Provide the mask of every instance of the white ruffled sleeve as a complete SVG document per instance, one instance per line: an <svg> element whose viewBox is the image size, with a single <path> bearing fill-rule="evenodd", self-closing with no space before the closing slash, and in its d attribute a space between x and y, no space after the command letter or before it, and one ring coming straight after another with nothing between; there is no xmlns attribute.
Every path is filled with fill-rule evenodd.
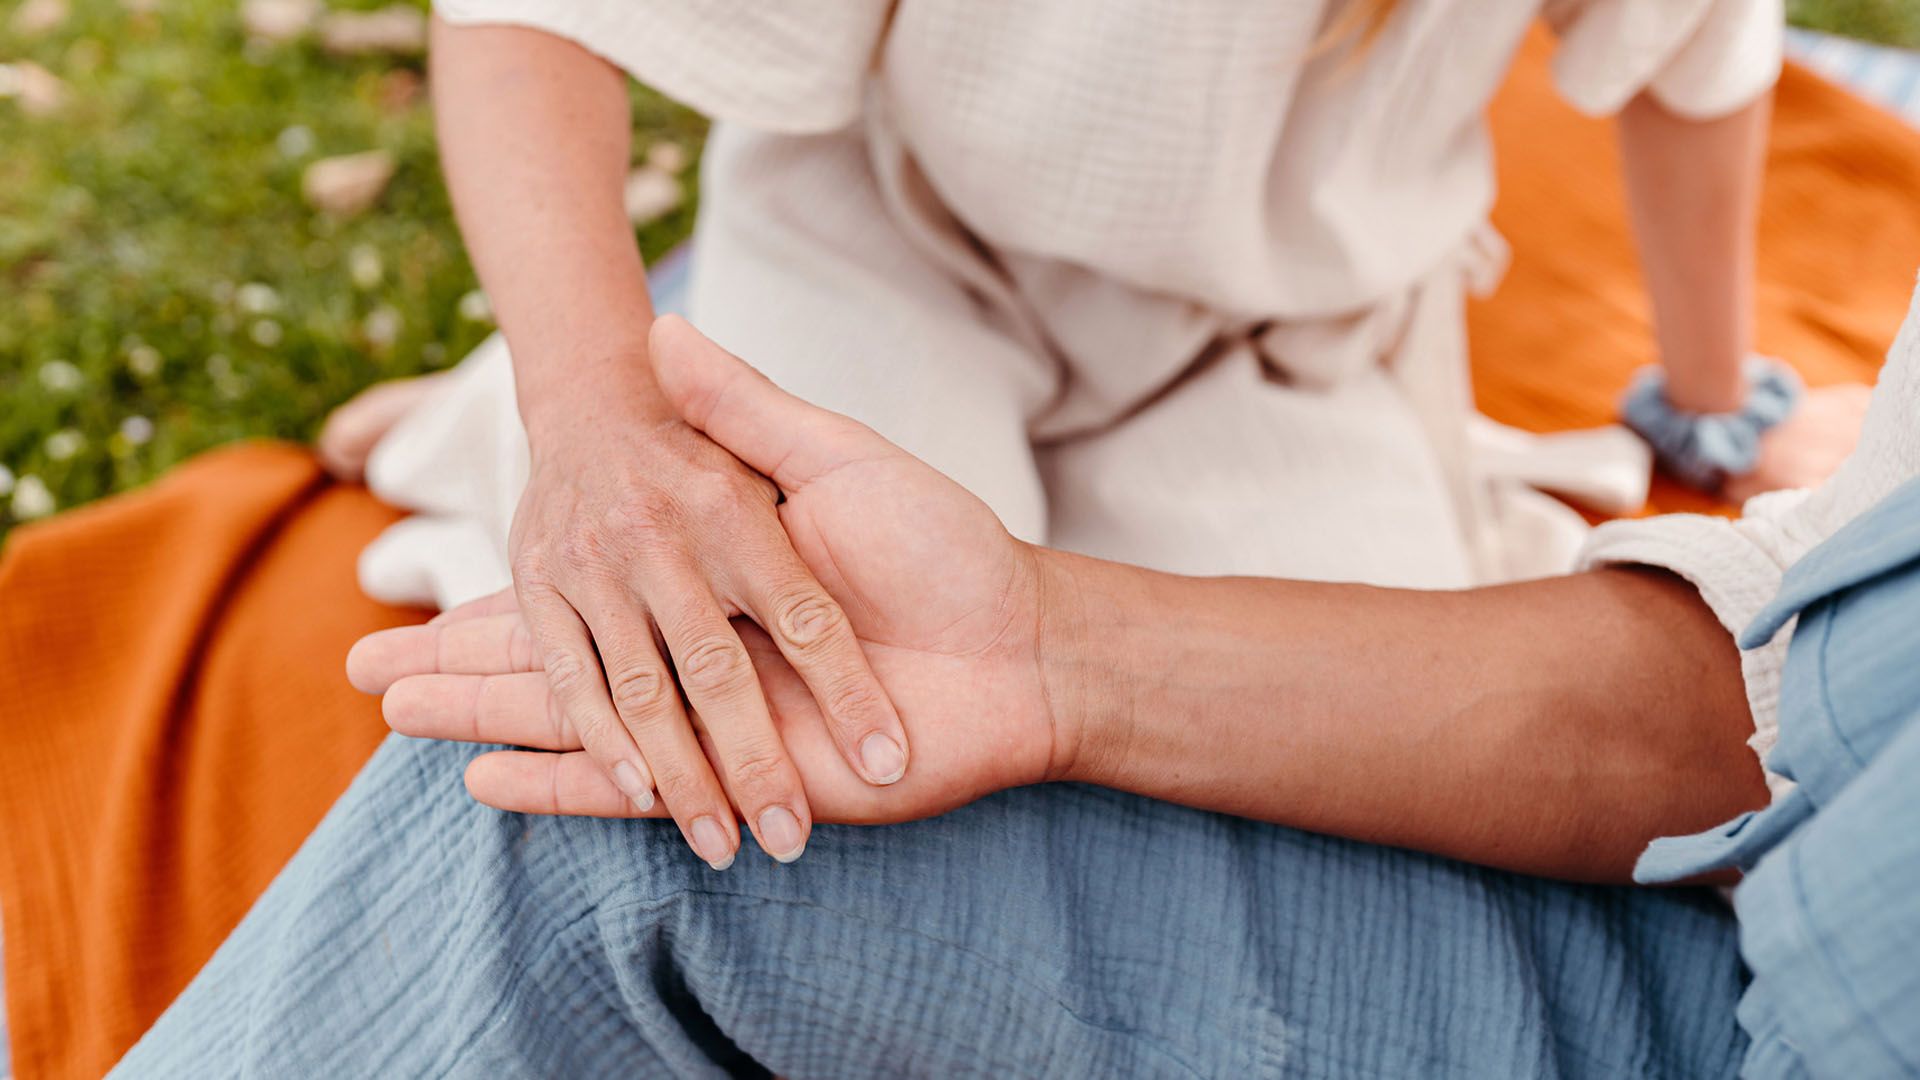
<svg viewBox="0 0 1920 1080"><path fill-rule="evenodd" d="M653 88L713 118L735 121L764 130L797 133L828 131L846 126L859 115L866 82L892 0L833 0L826 4L771 2L767 0L435 0L435 13L453 25L511 25L537 29L571 40L615 64Z"/></svg>
<svg viewBox="0 0 1920 1080"><path fill-rule="evenodd" d="M1770 493L1750 500L1738 521L1693 514L1611 522L1593 531L1580 560L1584 569L1606 564L1636 564L1663 567L1690 581L1729 631L1737 636L1779 590L1783 573L1800 557L1911 478L1920 475L1920 349L1920 296L1918 292L1899 335L1888 355L1855 452L1825 484L1814 490ZM1748 743L1763 760L1778 739L1780 675L1791 632L1742 654L1743 669L1755 730ZM1770 772L1766 778L1776 797L1791 784Z"/></svg>
<svg viewBox="0 0 1920 1080"><path fill-rule="evenodd" d="M1548 0L1542 14L1561 38L1552 69L1560 93L1578 110L1596 116L1614 114L1642 91L1650 91L1660 103L1681 116L1704 121L1734 112L1770 89L1778 77L1782 59L1784 13L1781 0Z"/></svg>

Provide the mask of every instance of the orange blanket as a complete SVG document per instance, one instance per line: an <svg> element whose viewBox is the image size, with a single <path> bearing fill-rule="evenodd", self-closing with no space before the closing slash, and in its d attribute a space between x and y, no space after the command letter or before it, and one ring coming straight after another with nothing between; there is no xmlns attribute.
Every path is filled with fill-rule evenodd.
<svg viewBox="0 0 1920 1080"><path fill-rule="evenodd" d="M254 444L204 456L145 491L19 531L0 561L0 907L4 917L5 988L16 1071L22 1078L97 1076L112 1064L187 983L348 782L383 733L375 701L351 692L340 671L347 647L359 634L421 616L368 602L353 584L356 551L395 515L362 491L327 484L302 450ZM1494 219L1516 247L1513 269L1499 295L1471 311L1479 396L1495 418L1537 430L1606 422L1629 372L1652 351L1605 124L1578 119L1553 99L1536 38L1494 112L1503 194ZM1920 248L1920 139L1896 120L1797 70L1782 82L1764 221L1761 347L1794 360L1814 383L1871 376L1903 313ZM1659 507L1694 508L1704 501L1663 484L1655 493Z"/></svg>

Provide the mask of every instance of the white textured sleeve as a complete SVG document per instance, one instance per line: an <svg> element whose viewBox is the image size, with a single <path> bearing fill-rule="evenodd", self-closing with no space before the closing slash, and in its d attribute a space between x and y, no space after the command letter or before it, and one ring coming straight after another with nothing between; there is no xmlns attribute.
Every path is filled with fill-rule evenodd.
<svg viewBox="0 0 1920 1080"><path fill-rule="evenodd" d="M1606 564L1638 564L1667 568L1692 583L1728 631L1737 635L1777 593L1785 570L1810 550L1920 471L1920 296L1918 292L1898 337L1888 354L1855 452L1826 483L1813 491L1774 492L1751 500L1738 521L1690 514L1611 522L1593 531L1580 560L1583 569ZM1763 759L1777 740L1780 673L1791 631L1742 655L1747 692L1756 730L1748 743ZM1789 782L1768 772L1768 783L1777 796Z"/></svg>
<svg viewBox="0 0 1920 1080"><path fill-rule="evenodd" d="M1614 114L1641 91L1650 91L1668 110L1699 121L1729 114L1753 101L1775 84L1782 61L1784 15L1781 0L1548 0L1542 13L1561 39L1554 61L1554 77L1562 95L1580 111L1596 116Z"/></svg>
<svg viewBox="0 0 1920 1080"><path fill-rule="evenodd" d="M455 25L511 25L541 30L571 40L626 70L639 80L713 118L735 121L764 130L799 133L833 130L850 124L859 114L865 85L892 0L829 0L825 3L790 3L761 0L435 0L435 14Z"/></svg>

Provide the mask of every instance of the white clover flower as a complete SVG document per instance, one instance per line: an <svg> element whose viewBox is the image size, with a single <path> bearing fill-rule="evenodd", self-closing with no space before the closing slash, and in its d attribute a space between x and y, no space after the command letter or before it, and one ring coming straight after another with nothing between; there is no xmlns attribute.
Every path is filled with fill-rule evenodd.
<svg viewBox="0 0 1920 1080"><path fill-rule="evenodd" d="M459 299L457 310L460 317L470 322L481 323L492 322L493 314L489 298L484 291L476 289L466 293Z"/></svg>
<svg viewBox="0 0 1920 1080"><path fill-rule="evenodd" d="M283 330L280 323L271 319L262 319L253 323L250 329L250 337L254 343L262 347L271 348L278 345L283 338Z"/></svg>
<svg viewBox="0 0 1920 1080"><path fill-rule="evenodd" d="M355 286L363 291L372 289L380 284L384 276L384 264L378 249L368 244L357 244L350 251L348 257L349 276Z"/></svg>
<svg viewBox="0 0 1920 1080"><path fill-rule="evenodd" d="M86 439L81 432L73 428L64 428L51 433L45 440L43 446L46 455L53 461L67 461L76 456L86 446Z"/></svg>
<svg viewBox="0 0 1920 1080"><path fill-rule="evenodd" d="M271 313L279 309L281 302L279 294L269 285L259 282L249 282L239 287L235 294L236 304L242 312L252 315L262 315Z"/></svg>
<svg viewBox="0 0 1920 1080"><path fill-rule="evenodd" d="M126 362L129 369L134 375L142 379L151 379L158 375L163 364L163 359L158 350L151 346L143 343L134 346L128 353Z"/></svg>
<svg viewBox="0 0 1920 1080"><path fill-rule="evenodd" d="M0 497L4 497L13 491L15 484L15 477L11 470L4 465L0 465Z"/></svg>
<svg viewBox="0 0 1920 1080"><path fill-rule="evenodd" d="M55 393L71 393L81 388L85 381L84 373L74 364L65 360L52 360L42 364L38 370L39 381L46 390Z"/></svg>
<svg viewBox="0 0 1920 1080"><path fill-rule="evenodd" d="M130 445L136 447L144 445L151 441L155 433L155 424L146 417L138 415L130 415L121 422L118 430L120 436Z"/></svg>
<svg viewBox="0 0 1920 1080"><path fill-rule="evenodd" d="M363 331L369 343L380 348L391 347L397 339L403 326L403 317L398 310L389 305L381 305L368 314L363 325Z"/></svg>
<svg viewBox="0 0 1920 1080"><path fill-rule="evenodd" d="M283 157L294 159L304 157L312 152L316 145L316 139L312 130L305 125L296 124L283 129L276 138L276 147Z"/></svg>
<svg viewBox="0 0 1920 1080"><path fill-rule="evenodd" d="M54 498L44 482L37 475L30 474L20 477L12 493L10 508L12 515L19 520L30 520L44 517L53 512L56 506Z"/></svg>

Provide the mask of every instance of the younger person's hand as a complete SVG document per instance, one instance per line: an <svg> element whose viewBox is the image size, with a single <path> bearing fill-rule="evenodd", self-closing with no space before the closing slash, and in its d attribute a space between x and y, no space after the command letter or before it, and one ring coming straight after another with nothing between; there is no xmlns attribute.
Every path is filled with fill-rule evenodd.
<svg viewBox="0 0 1920 1080"><path fill-rule="evenodd" d="M653 361L660 386L687 424L778 484L787 497L777 510L794 550L837 605L908 731L916 766L892 787L875 788L849 766L813 693L764 633L744 619L734 620L782 741L799 773L816 820L862 822L902 820L939 813L1001 788L1045 780L1075 747L1068 725L1053 717L1039 659L1049 557L1011 537L988 507L958 485L858 423L796 400L679 320L665 319L653 335ZM511 593L444 614L429 626L383 631L357 644L348 664L355 686L385 694L384 711L395 730L411 735L514 744L532 749L484 754L467 770L468 789L481 801L507 810L621 816L643 814L583 752L578 725L549 689ZM717 751L696 698L694 719L709 755Z"/></svg>

